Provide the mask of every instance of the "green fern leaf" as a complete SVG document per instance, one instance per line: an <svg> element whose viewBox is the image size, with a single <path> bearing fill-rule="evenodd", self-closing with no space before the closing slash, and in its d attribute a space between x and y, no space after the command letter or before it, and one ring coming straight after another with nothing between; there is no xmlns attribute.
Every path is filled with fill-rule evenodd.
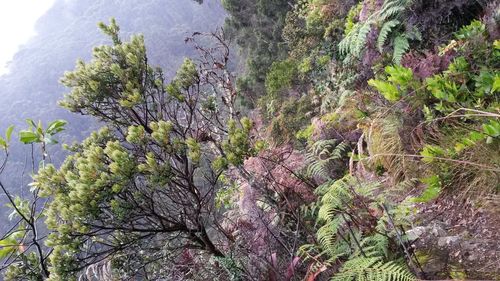
<svg viewBox="0 0 500 281"><path fill-rule="evenodd" d="M411 0L386 0L382 6L377 16L379 21L385 22L387 20L393 18L399 17L406 8L413 1Z"/></svg>
<svg viewBox="0 0 500 281"><path fill-rule="evenodd" d="M398 26L400 23L400 21L398 20L392 20L385 22L380 31L378 38L377 45L380 52L382 53L383 49L383 47L388 37L388 36L394 27Z"/></svg>
<svg viewBox="0 0 500 281"><path fill-rule="evenodd" d="M371 22L367 22L360 28L355 41L352 47L352 51L351 52L353 56L353 57L358 58L360 57L362 52L364 49L366 44L367 36L371 29Z"/></svg>
<svg viewBox="0 0 500 281"><path fill-rule="evenodd" d="M408 38L402 35L398 35L394 40L394 44L393 61L396 64L400 65L403 56L409 48L409 43Z"/></svg>

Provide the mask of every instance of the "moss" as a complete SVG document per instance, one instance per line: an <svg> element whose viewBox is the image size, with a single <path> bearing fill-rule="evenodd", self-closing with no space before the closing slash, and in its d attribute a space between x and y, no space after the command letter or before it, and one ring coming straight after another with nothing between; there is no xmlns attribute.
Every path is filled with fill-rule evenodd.
<svg viewBox="0 0 500 281"><path fill-rule="evenodd" d="M424 251L418 250L416 251L415 252L415 257L419 263L423 266L428 263L431 259L429 254Z"/></svg>
<svg viewBox="0 0 500 281"><path fill-rule="evenodd" d="M270 130L273 141L280 143L292 142L296 140L297 132L305 127L309 123L314 111L314 108L312 103L311 96L307 95L298 99L292 98L285 101L282 106L278 116L277 116L271 120Z"/></svg>
<svg viewBox="0 0 500 281"><path fill-rule="evenodd" d="M452 265L449 270L449 276L454 280L464 280L468 277L464 269L460 266L456 266Z"/></svg>
<svg viewBox="0 0 500 281"><path fill-rule="evenodd" d="M309 141L311 138L314 130L314 126L312 124L303 129L298 131L295 136L299 140L305 141Z"/></svg>

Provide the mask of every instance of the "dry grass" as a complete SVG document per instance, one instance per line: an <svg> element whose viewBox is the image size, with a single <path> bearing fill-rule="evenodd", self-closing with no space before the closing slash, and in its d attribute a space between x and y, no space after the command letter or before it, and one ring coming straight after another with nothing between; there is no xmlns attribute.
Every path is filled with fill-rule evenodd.
<svg viewBox="0 0 500 281"><path fill-rule="evenodd" d="M451 168L451 178L450 182L447 186L450 192L458 193L460 198L473 198L478 199L485 198L489 195L494 194L498 194L500 191L500 173L483 169L472 167L469 165L453 165ZM478 144L459 155L459 159L461 160L493 167L500 167L500 147L493 145L493 147L485 144Z"/></svg>
<svg viewBox="0 0 500 281"><path fill-rule="evenodd" d="M411 160L399 155L404 155L404 147L399 132L402 125L400 120L394 116L388 116L385 118L378 118L373 120L365 130L367 149L369 156L374 156L369 158L368 162L369 168L376 169L381 165L395 181L403 180L408 169L408 162Z"/></svg>

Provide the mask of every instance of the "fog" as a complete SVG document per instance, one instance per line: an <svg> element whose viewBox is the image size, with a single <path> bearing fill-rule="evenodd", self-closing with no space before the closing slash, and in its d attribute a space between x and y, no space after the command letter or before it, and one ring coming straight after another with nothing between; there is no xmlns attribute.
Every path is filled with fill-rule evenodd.
<svg viewBox="0 0 500 281"><path fill-rule="evenodd" d="M152 64L162 66L168 76L172 76L184 57L194 55L194 51L184 43L184 38L196 31L212 31L223 24L225 14L218 1L206 1L202 4L189 0L56 0L51 7L39 18L30 34L36 34L19 48L9 64L9 72L0 76L0 132L4 132L7 127L12 124L16 126L15 132L28 127L25 122L26 117L41 121L45 124L54 119L64 119L68 121L67 129L58 137L65 143L82 139L99 126L94 121L69 112L59 107L57 103L68 90L61 86L58 81L65 71L73 69L78 58L89 60L93 46L109 42L96 26L99 21L107 22L111 17L115 17L121 28L122 38L126 39L136 32L144 34L149 55L149 60ZM8 166L0 178L11 190L17 193L23 192L30 180L30 166L31 150L29 146L14 144L11 150ZM50 149L52 160L57 164L64 158L65 152L58 145ZM9 224L3 216L0 216L0 230ZM4 206L5 198L0 196L0 205ZM3 206L0 214L5 214L6 210ZM1 53L9 53L2 48ZM11 24L12 29L19 28Z"/></svg>
<svg viewBox="0 0 500 281"><path fill-rule="evenodd" d="M0 75L4 74L8 71L7 64L12 58L21 45L27 41L36 34L34 28L36 20L46 12L53 4L55 0L20 0L16 1L4 1L0 2L0 35L2 39L2 44L0 44Z"/></svg>

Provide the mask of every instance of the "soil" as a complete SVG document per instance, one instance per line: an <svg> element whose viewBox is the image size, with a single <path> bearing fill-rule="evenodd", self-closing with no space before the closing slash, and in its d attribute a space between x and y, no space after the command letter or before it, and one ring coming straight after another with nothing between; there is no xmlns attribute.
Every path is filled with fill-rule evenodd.
<svg viewBox="0 0 500 281"><path fill-rule="evenodd" d="M423 250L426 254L439 257L431 262L437 271L440 267L444 272L432 274L431 278L457 278L473 280L500 280L500 196L480 200L482 204L469 201L463 201L448 195L429 203L420 205L418 217L422 225L429 230L414 243L416 251ZM442 276L447 274L450 276Z"/></svg>

